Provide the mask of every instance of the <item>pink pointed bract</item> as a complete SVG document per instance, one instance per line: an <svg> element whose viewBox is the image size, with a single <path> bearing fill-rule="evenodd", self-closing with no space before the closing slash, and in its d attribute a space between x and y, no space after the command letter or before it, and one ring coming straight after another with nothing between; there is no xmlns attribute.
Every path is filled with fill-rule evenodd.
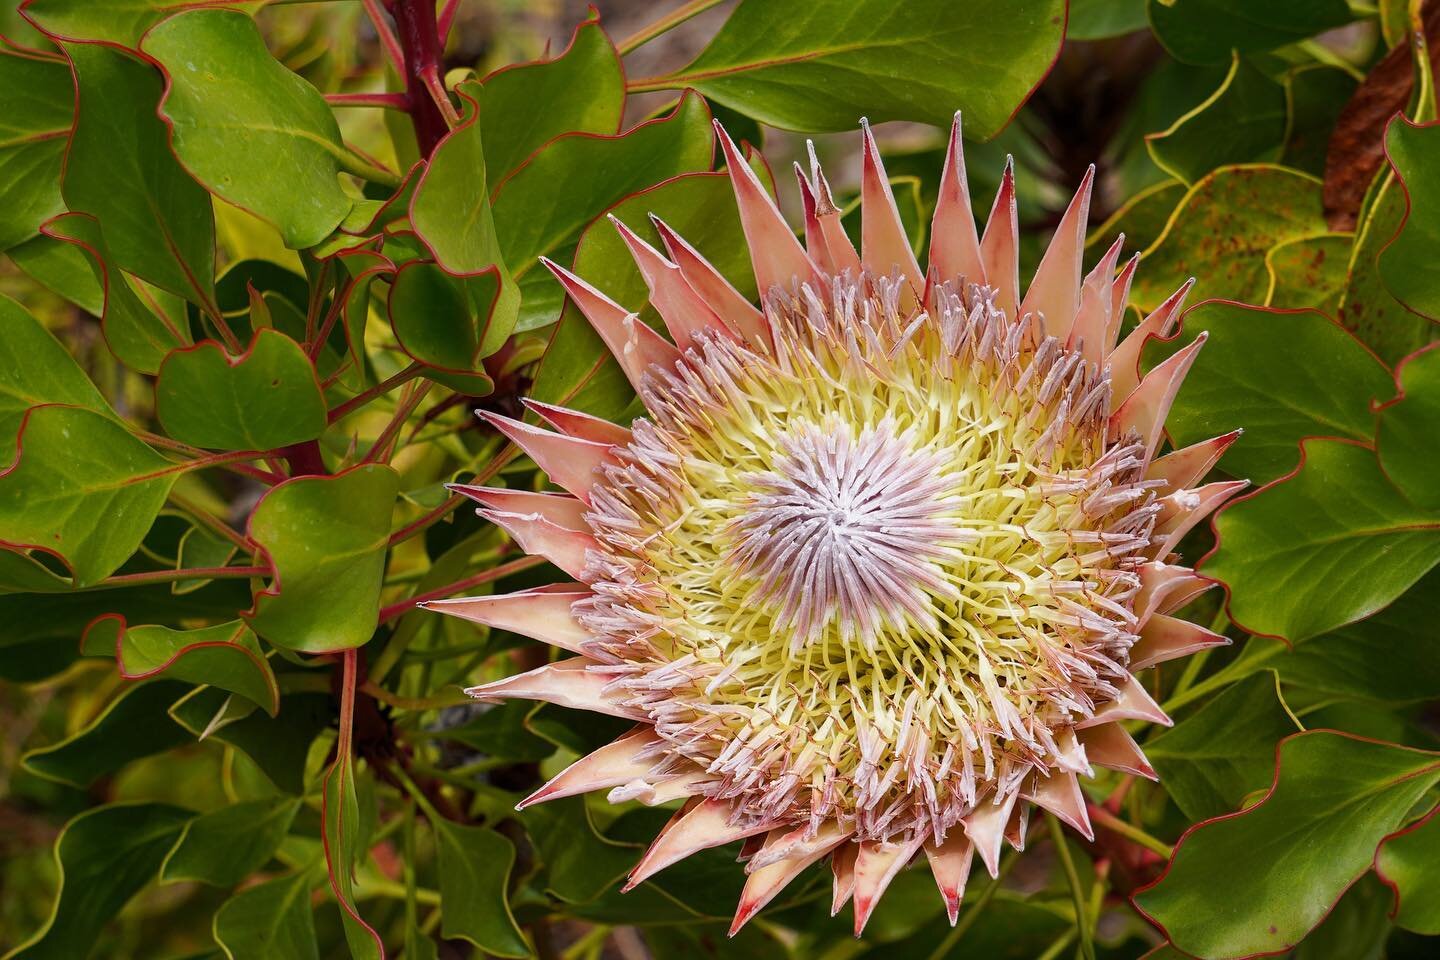
<svg viewBox="0 0 1440 960"><path fill-rule="evenodd" d="M994 874L1004 841L1021 848L1032 803L1090 836L1080 779L1097 765L1153 778L1150 766L1119 720L1168 722L1132 672L1226 641L1170 614L1208 585L1171 555L1179 537L1236 492L1240 484L1196 485L1235 435L1159 457L1165 418L1203 337L1142 377L1138 364L1144 340L1173 331L1187 285L1116 345L1134 261L1120 266L1118 241L1087 276L1081 265L1092 174L1087 175L1028 289L1017 283L1014 183L1008 168L984 233L975 230L956 118L932 229L932 265L922 274L905 238L874 139L864 132L862 252L846 238L819 163L797 171L806 215L804 247L718 126L762 296L749 305L694 247L657 219L662 251L617 222L678 349L583 279L547 262L635 384L648 415L624 426L554 407L535 407L556 433L491 416L570 496L465 488L526 549L548 557L579 582L505 596L432 603L432 609L532 635L575 656L468 691L479 699L534 698L638 720L636 731L576 763L524 803L607 789L611 800L685 801L633 872L631 886L700 849L745 840L747 880L733 928L738 929L810 864L829 857L835 878L834 908L854 899L857 934L896 872L924 853L953 924L973 858Z"/></svg>

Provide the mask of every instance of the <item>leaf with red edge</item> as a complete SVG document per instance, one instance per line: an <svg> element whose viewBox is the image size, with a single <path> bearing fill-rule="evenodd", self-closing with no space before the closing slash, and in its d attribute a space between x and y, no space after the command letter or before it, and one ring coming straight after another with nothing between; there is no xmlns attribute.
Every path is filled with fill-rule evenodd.
<svg viewBox="0 0 1440 960"><path fill-rule="evenodd" d="M1064 0L1013 0L1000 4L921 0L898 5L890 0L743 0L693 63L644 86L693 87L712 99L767 124L784 129L819 132L852 130L862 115L874 122L905 119L947 127L956 109L964 111L967 133L980 140L994 138L1047 74L1060 50L1068 8Z"/></svg>
<svg viewBox="0 0 1440 960"><path fill-rule="evenodd" d="M102 647L113 651L120 675L126 679L138 680L161 676L196 684L207 684L238 694L275 716L279 709L279 692L273 672L253 633L239 620L188 630L178 630L158 625L128 626L121 615L107 615L90 623L81 644L87 649Z"/></svg>
<svg viewBox="0 0 1440 960"><path fill-rule="evenodd" d="M13 457L15 439L27 411L34 406L50 403L60 403L91 410L98 414L111 415L111 408L74 359L44 326L18 304L6 297L0 295L0 456Z"/></svg>
<svg viewBox="0 0 1440 960"><path fill-rule="evenodd" d="M258 329L246 351L237 357L229 356L220 344L210 340L169 354L161 366L155 386L156 415L170 437L195 446L231 450L269 450L317 438L327 427L327 405L314 367L302 346L276 329Z"/></svg>
<svg viewBox="0 0 1440 960"><path fill-rule="evenodd" d="M1440 349L1433 346L1406 359L1395 372L1400 395L1381 409L1377 431L1377 449L1380 462L1387 475L1411 501L1426 508L1440 510L1440 484L1436 483L1435 466L1430 456L1440 429Z"/></svg>
<svg viewBox="0 0 1440 960"><path fill-rule="evenodd" d="M636 125L617 137L580 133L562 135L547 143L503 181L492 185L494 220L504 254L517 282L539 269L535 289L553 291L559 287L538 265L539 256L559 257L599 215L625 197L665 179L687 172L709 170L713 157L713 134L705 101L691 91L668 115ZM527 299L535 295L527 288Z"/></svg>
<svg viewBox="0 0 1440 960"><path fill-rule="evenodd" d="M1336 697L1394 704L1440 698L1440 657L1436 656L1434 624L1440 623L1440 569L1433 569L1386 608L1341 628L1288 646L1269 638L1252 638L1225 673L1233 678L1255 670L1275 669L1285 684Z"/></svg>
<svg viewBox="0 0 1440 960"><path fill-rule="evenodd" d="M31 408L20 429L16 460L0 474L0 540L12 546L41 549L62 559L72 572L76 587L93 585L111 574L137 550L183 467L165 459L108 416L78 407L50 405Z"/></svg>
<svg viewBox="0 0 1440 960"><path fill-rule="evenodd" d="M156 25L144 37L143 51L158 62L168 81L160 112L171 124L173 149L184 167L216 196L249 211L276 226L291 248L309 247L326 238L350 211L353 203L337 178L348 157L335 117L317 89L273 58L255 22L244 14L224 9L198 9L181 12Z"/></svg>
<svg viewBox="0 0 1440 960"><path fill-rule="evenodd" d="M249 521L249 535L271 561L275 575L269 588L256 595L254 609L244 614L256 633L277 646L309 653L333 652L358 647L369 640L377 624L381 583L392 512L398 496L399 475L387 465L367 464L333 476L310 476L291 479L270 490L256 507Z"/></svg>
<svg viewBox="0 0 1440 960"><path fill-rule="evenodd" d="M478 81L465 81L454 89L462 104L461 120L436 147L415 185L409 206L410 221L415 232L445 270L454 273L471 273L494 266L504 267L490 202L485 154L477 103L481 92Z"/></svg>
<svg viewBox="0 0 1440 960"><path fill-rule="evenodd" d="M1209 960L1246 957L1289 949L1320 923L1348 888L1368 870L1379 843L1402 823L1409 810L1440 778L1440 754L1321 730L1288 737L1278 748L1275 784L1262 800L1245 811L1201 823L1182 836L1165 874L1133 897L1138 909L1163 929L1179 950Z"/></svg>
<svg viewBox="0 0 1440 960"><path fill-rule="evenodd" d="M214 304L214 223L210 196L183 171L170 148L169 131L155 113L162 91L162 81L154 67L105 44L83 43L64 46L74 70L78 98L75 127L65 165L62 192L69 210L92 215L100 225L113 263L130 273L203 306Z"/></svg>
<svg viewBox="0 0 1440 960"><path fill-rule="evenodd" d="M58 182L73 114L73 83L63 62L25 54L0 45L0 89L5 91L5 109L0 115L0 250L5 250L36 236L41 223L64 210Z"/></svg>
<svg viewBox="0 0 1440 960"><path fill-rule="evenodd" d="M596 15L578 25L568 46L553 58L506 66L482 78L480 124L484 132L485 165L491 182L497 182L519 166L536 150L555 137L572 132L617 134L625 103L624 72L617 52Z"/></svg>
<svg viewBox="0 0 1440 960"><path fill-rule="evenodd" d="M487 396L493 389L493 381L485 371L482 360L500 348L513 329L519 292L498 267L468 277L449 274L439 264L426 260L412 260L401 265L393 277L387 300L387 312L398 343L409 356L427 367L427 376L470 396Z"/></svg>
<svg viewBox="0 0 1440 960"><path fill-rule="evenodd" d="M169 14L186 9L217 5L215 0L92 0L80 3L69 0L24 0L24 13L49 35L70 40L104 40L135 49L147 30ZM252 13L265 6L271 0L221 0L224 6Z"/></svg>
<svg viewBox="0 0 1440 960"><path fill-rule="evenodd" d="M742 293L753 300L757 291L729 179L725 173L699 173L680 176L624 199L608 211L658 249L661 241L647 214L654 213L700 251ZM593 328L573 304L568 304L554 331L531 392L534 399L573 407L606 418L618 418L633 398L631 386ZM646 284L614 226L605 220L598 220L584 232L575 255L575 271L624 307L640 312L643 321L660 328L660 318L648 304Z"/></svg>
<svg viewBox="0 0 1440 960"><path fill-rule="evenodd" d="M1239 428L1245 432L1225 453L1223 468L1232 475L1263 484L1293 469L1299 458L1299 441L1310 436L1337 436L1367 442L1375 431L1372 404L1394 394L1391 373L1364 346L1328 317L1313 311L1288 312L1222 301L1206 301L1186 312L1180 336L1157 346L1153 353L1168 355L1190 343L1204 331L1210 336L1178 393L1165 427L1176 448L1188 446Z"/></svg>
<svg viewBox="0 0 1440 960"><path fill-rule="evenodd" d="M1379 257L1379 271L1384 284L1395 298L1410 309L1433 320L1440 320L1440 268L1435 253L1440 249L1440 123L1418 125L1398 116L1388 125L1385 141L1388 156L1406 200L1406 213L1403 225Z"/></svg>
<svg viewBox="0 0 1440 960"><path fill-rule="evenodd" d="M1170 729L1160 731L1145 743L1144 752L1160 775L1161 783L1187 818L1198 820L1236 810L1247 795L1264 787L1272 776L1276 742L1300 729L1280 693L1278 677L1271 671L1262 671L1232 685Z"/></svg>
<svg viewBox="0 0 1440 960"><path fill-rule="evenodd" d="M1292 473L1228 505L1215 518L1218 546L1202 564L1202 571L1227 583L1230 591L1229 609L1235 621L1254 633L1282 637L1297 643L1368 615L1391 603L1440 560L1440 515L1407 501L1384 473L1372 450L1357 443L1331 439L1305 441L1300 466Z"/></svg>
<svg viewBox="0 0 1440 960"><path fill-rule="evenodd" d="M191 344L191 336L182 308L172 320L156 292L133 283L116 267L97 221L88 215L68 213L48 221L42 228L45 235L75 246L83 254L103 291L101 328L107 345L115 358L140 373L154 374L168 352ZM142 302L141 293L145 294L149 302ZM184 308L177 298L174 305Z"/></svg>
<svg viewBox="0 0 1440 960"><path fill-rule="evenodd" d="M1432 936L1440 935L1440 807L1436 807L1423 818L1385 839L1376 853L1375 868L1381 880L1391 888L1394 898L1394 919L1399 926L1417 933Z"/></svg>
<svg viewBox="0 0 1440 960"><path fill-rule="evenodd" d="M464 106L461 122L439 143L415 186L409 209L414 235L433 256L435 262L413 261L402 264L392 282L389 309L397 338L411 357L449 375L436 378L470 395L485 395L493 387L479 362L497 351L515 329L522 297L501 254L490 200L477 102L481 92L477 81L468 81L455 88Z"/></svg>

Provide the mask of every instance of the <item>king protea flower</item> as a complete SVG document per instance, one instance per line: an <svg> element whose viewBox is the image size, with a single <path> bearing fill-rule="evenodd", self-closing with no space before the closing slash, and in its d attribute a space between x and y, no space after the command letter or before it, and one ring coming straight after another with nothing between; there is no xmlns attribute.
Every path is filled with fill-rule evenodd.
<svg viewBox="0 0 1440 960"><path fill-rule="evenodd" d="M467 691L483 701L526 697L635 720L634 730L571 765L520 805L604 789L612 802L684 803L632 871L629 887L698 850L741 840L747 878L732 934L809 865L829 856L837 911L853 895L857 935L892 877L923 849L953 924L974 854L994 876L1004 840L1021 849L1032 803L1093 839L1079 777L1101 766L1151 778L1155 774L1120 721L1169 722L1134 674L1226 639L1168 614L1210 585L1171 555L1180 538L1244 483L1198 484L1236 434L1158 456L1165 416L1204 336L1141 377L1141 345L1175 326L1188 283L1116 345L1137 256L1117 271L1119 240L1086 276L1082 258L1093 169L1084 179L1023 297L1019 287L1013 173L1008 166L982 237L972 216L956 117L935 211L928 270L922 271L907 240L873 137L865 129L860 253L850 243L820 166L797 172L806 215L803 247L726 133L717 124L762 300L758 307L740 294L691 246L656 219L663 254L616 220L672 340L571 272L546 262L622 366L649 414L626 427L537 402L529 405L554 431L483 413L569 495L460 486L527 551L545 557L578 582L508 594L434 602L435 609L562 647L569 658Z"/></svg>

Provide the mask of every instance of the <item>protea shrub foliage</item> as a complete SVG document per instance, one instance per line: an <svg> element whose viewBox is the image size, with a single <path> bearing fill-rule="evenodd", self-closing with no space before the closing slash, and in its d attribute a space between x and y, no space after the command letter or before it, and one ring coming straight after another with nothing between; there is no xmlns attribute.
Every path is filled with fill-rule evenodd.
<svg viewBox="0 0 1440 960"><path fill-rule="evenodd" d="M0 956L11 958L848 958L1431 957L1440 927L1440 671L1435 658L1440 512L1432 452L1440 418L1436 86L1437 11L1423 2L1271 4L1264 16L1201 0L1108 5L1057 0L699 0L660 8L609 0L576 24L469 0L297 4L26 1L0 19L0 425L11 443L0 479Z"/></svg>

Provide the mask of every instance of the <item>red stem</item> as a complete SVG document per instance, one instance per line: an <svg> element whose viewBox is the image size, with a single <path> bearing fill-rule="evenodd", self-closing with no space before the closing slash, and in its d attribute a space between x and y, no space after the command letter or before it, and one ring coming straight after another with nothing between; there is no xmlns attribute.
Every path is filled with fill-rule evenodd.
<svg viewBox="0 0 1440 960"><path fill-rule="evenodd" d="M307 476L323 476L329 473L324 463L317 440L311 440L281 448L279 452L286 459L292 477Z"/></svg>
<svg viewBox="0 0 1440 960"><path fill-rule="evenodd" d="M379 614L379 623L383 624L404 614L421 603L444 598L463 591L545 563L544 557L527 555L464 579L410 598L382 608Z"/></svg>
<svg viewBox="0 0 1440 960"><path fill-rule="evenodd" d="M387 58L398 74L404 75L404 56L397 39L380 7L378 0L362 0L365 10L376 30L377 34Z"/></svg>
<svg viewBox="0 0 1440 960"><path fill-rule="evenodd" d="M350 413L418 376L423 370L422 364L412 363L395 374L373 387L353 397L331 410L329 414L329 422L334 423Z"/></svg>
<svg viewBox="0 0 1440 960"><path fill-rule="evenodd" d="M442 50L434 0L393 0L391 7L404 60L403 75L405 79L410 114L421 154L428 158L438 143L449 131L449 126L430 90L441 74Z"/></svg>
<svg viewBox="0 0 1440 960"><path fill-rule="evenodd" d="M442 47L448 40L452 25L461 0L446 0L444 5L439 15L438 26L438 32Z"/></svg>

